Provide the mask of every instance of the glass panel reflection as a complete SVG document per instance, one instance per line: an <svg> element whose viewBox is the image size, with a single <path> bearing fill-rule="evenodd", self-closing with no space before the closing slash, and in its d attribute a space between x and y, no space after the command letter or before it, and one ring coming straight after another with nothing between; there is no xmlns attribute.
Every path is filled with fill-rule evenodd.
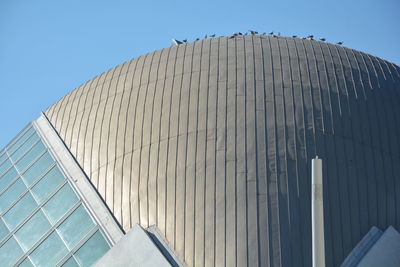
<svg viewBox="0 0 400 267"><path fill-rule="evenodd" d="M40 178L43 173L52 165L54 161L48 152L47 152L41 156L22 176L27 183L29 185L30 185L39 178Z"/></svg>
<svg viewBox="0 0 400 267"><path fill-rule="evenodd" d="M28 139L31 134L35 132L34 128L32 126L31 128L23 133L22 134L17 141L8 148L8 153L11 154L23 143Z"/></svg>
<svg viewBox="0 0 400 267"><path fill-rule="evenodd" d="M30 256L33 263L38 266L44 266L52 267L68 253L67 249L60 238L56 232L53 232L34 250Z"/></svg>
<svg viewBox="0 0 400 267"><path fill-rule="evenodd" d="M22 181L23 180L19 179L1 195L0 196L0 213L2 212L12 203L26 190L26 186L25 185Z"/></svg>
<svg viewBox="0 0 400 267"><path fill-rule="evenodd" d="M15 179L18 175L17 170L16 172L15 168L12 168L6 172L2 178L1 176L0 183L0 192L1 192Z"/></svg>
<svg viewBox="0 0 400 267"><path fill-rule="evenodd" d="M42 142L37 142L32 148L24 157L15 164L17 168L20 172L24 171L33 161L37 156L45 150L45 148Z"/></svg>
<svg viewBox="0 0 400 267"><path fill-rule="evenodd" d="M68 262L66 262L61 266L64 267L79 267L78 263L77 263L73 257L70 258L66 261Z"/></svg>
<svg viewBox="0 0 400 267"><path fill-rule="evenodd" d="M7 236L9 232L9 231L3 221L3 220L0 219L0 243L3 239L3 238Z"/></svg>
<svg viewBox="0 0 400 267"><path fill-rule="evenodd" d="M86 241L84 245L76 252L75 256L79 263L83 266L89 266L96 262L96 261L108 251L109 247L108 243L106 241L102 235L98 230L92 237L90 237L88 241Z"/></svg>
<svg viewBox="0 0 400 267"><path fill-rule="evenodd" d="M1 156L0 157L0 165L7 157L7 153L6 155L4 148L1 153L0 151Z"/></svg>
<svg viewBox="0 0 400 267"><path fill-rule="evenodd" d="M34 267L34 266L29 259L30 258L26 258L20 265L17 266L20 267Z"/></svg>
<svg viewBox="0 0 400 267"><path fill-rule="evenodd" d="M14 162L17 162L20 157L31 147L39 140L39 136L35 133L26 140L26 142L21 145L10 157Z"/></svg>
<svg viewBox="0 0 400 267"><path fill-rule="evenodd" d="M73 191L68 183L67 182L43 207L43 208L51 220L52 224L55 224L78 200L77 196L76 195Z"/></svg>
<svg viewBox="0 0 400 267"><path fill-rule="evenodd" d="M98 231L99 227L88 211L84 203L80 201L79 197L75 192L52 156L51 152L47 150L39 135L30 124L15 138L7 148L0 151L0 245L0 266L15 266L17 262L22 261L18 266L26 267L39 266L56 266L61 260L68 259L62 266L88 266L95 261L110 248L102 233ZM74 253L78 253L80 265L76 256L70 256ZM95 231L94 235L90 236Z"/></svg>
<svg viewBox="0 0 400 267"><path fill-rule="evenodd" d="M65 179L59 170L57 166L55 166L32 188L32 191L35 197L38 201L40 203L48 197Z"/></svg>
<svg viewBox="0 0 400 267"><path fill-rule="evenodd" d="M32 218L17 231L15 235L19 241L25 251L29 250L33 245L35 243L52 227L41 210L39 210Z"/></svg>
<svg viewBox="0 0 400 267"><path fill-rule="evenodd" d="M25 196L18 201L15 206L14 206L5 214L3 218L6 223L11 230L15 228L18 225L35 209L37 205L31 194L28 192Z"/></svg>
<svg viewBox="0 0 400 267"><path fill-rule="evenodd" d="M7 160L3 162L0 166L0 178L11 166L12 165L10 160L7 159Z"/></svg>
<svg viewBox="0 0 400 267"><path fill-rule="evenodd" d="M1 266L10 266L13 264L22 256L23 252L16 241L12 236L1 248L0 246L0 260Z"/></svg>
<svg viewBox="0 0 400 267"><path fill-rule="evenodd" d="M64 240L70 248L74 247L78 241L82 239L94 226L93 220L89 216L89 215L85 209L81 204L58 228L60 234Z"/></svg>

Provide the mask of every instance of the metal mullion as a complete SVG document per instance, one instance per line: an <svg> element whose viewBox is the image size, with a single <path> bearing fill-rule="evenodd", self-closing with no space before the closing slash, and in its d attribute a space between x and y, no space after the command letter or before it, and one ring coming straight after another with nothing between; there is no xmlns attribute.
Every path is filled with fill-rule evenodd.
<svg viewBox="0 0 400 267"><path fill-rule="evenodd" d="M26 186L26 184L24 180L21 175L17 176L1 193L0 191L0 196L9 188L14 184L15 184L18 179L21 178L21 180L27 188L27 191L25 191L19 196L17 200L13 202L1 213L0 214L1 217L17 203L21 198L25 196L27 192L31 191L32 188L43 179L43 177L49 173L56 165L54 162L38 179L29 186Z"/></svg>
<svg viewBox="0 0 400 267"><path fill-rule="evenodd" d="M29 123L25 128L18 133L16 137L12 140L5 146L5 150L7 150L17 142L28 130L29 132L30 127L32 127L32 123Z"/></svg>
<svg viewBox="0 0 400 267"><path fill-rule="evenodd" d="M10 232L8 235L12 236L13 235L22 227L26 224L27 221L35 215L37 211L41 209L64 185L68 182L65 179L64 182L58 186L55 191L51 194L40 204L38 204L38 205L26 218L11 231ZM0 242L0 247L2 246L4 242ZM27 192L31 192L29 190L24 194L25 196ZM3 213L0 217L3 217L4 214ZM12 207L8 209L8 210L12 208L14 206L9 206Z"/></svg>
<svg viewBox="0 0 400 267"><path fill-rule="evenodd" d="M75 246L70 250L68 254L63 257L56 265L58 267L65 263L71 256L74 256L74 255L86 242L87 241L100 229L99 225L97 225L95 224L83 238L77 242ZM77 262L79 266L81 266L79 262L80 261L77 261L75 257L74 258L76 262Z"/></svg>
<svg viewBox="0 0 400 267"><path fill-rule="evenodd" d="M1 192L0 190L0 196L12 186L18 179L19 178L21 177L19 173L18 173L16 177L12 179L10 183L9 184L9 185L6 186L5 189L4 188Z"/></svg>
<svg viewBox="0 0 400 267"><path fill-rule="evenodd" d="M6 158L1 162L0 163L1 166L6 160L7 159L6 150L5 149L2 151L5 152L0 155L0 159L3 155L6 155Z"/></svg>
<svg viewBox="0 0 400 267"><path fill-rule="evenodd" d="M7 168L1 176L0 174L0 180L3 175L4 177L4 173L5 174L12 168L10 167L14 167L13 166L12 162L11 165L8 169ZM1 163L0 164L1 165L7 161L7 159L9 159L7 156L6 160L5 160Z"/></svg>
<svg viewBox="0 0 400 267"><path fill-rule="evenodd" d="M40 142L41 142L41 139L39 138L24 154L16 161L14 163L15 166L30 152L34 146ZM33 163L37 161L38 157L39 158L47 151L46 149L43 151L39 153L37 157L35 157L27 167L20 172L23 173L32 166ZM14 161L10 158L10 159L12 162ZM17 170L19 169L17 168L16 168Z"/></svg>
<svg viewBox="0 0 400 267"><path fill-rule="evenodd" d="M35 135L35 133L37 134L35 130L31 135L28 136L26 140L17 147L14 151L10 152L8 153L10 153L10 157L19 149L34 135ZM37 142L36 142L27 150L31 150L29 149L34 146ZM38 134L39 139L40 141L40 137ZM25 154L24 152L23 156ZM19 157L22 158L22 156Z"/></svg>
<svg viewBox="0 0 400 267"><path fill-rule="evenodd" d="M77 201L57 222L47 230L47 231L30 249L26 251L22 258L21 258L17 261L15 265L21 264L23 260L30 256L33 251L43 243L52 233L58 227L64 222L66 218L67 218L79 207L82 202L81 201ZM43 209L42 211L47 219L51 224L51 221L47 214ZM57 233L60 237L62 239L58 232ZM43 206L40 206L41 210ZM67 250L69 250L68 248L67 246Z"/></svg>
<svg viewBox="0 0 400 267"><path fill-rule="evenodd" d="M30 190L27 190L25 191L15 200L1 213L0 214L1 217L3 217L9 210L15 206L17 202L23 198L29 191Z"/></svg>
<svg viewBox="0 0 400 267"><path fill-rule="evenodd" d="M45 175L47 175L50 170L56 165L55 162L49 167L49 168L45 170L45 172L39 176L39 178L28 187L26 188L30 189L36 185ZM0 192L0 196L9 188L21 177L25 185L27 185L26 184L22 176L26 171L22 174L19 174L18 172L18 176L14 178L13 179L11 183L2 191Z"/></svg>

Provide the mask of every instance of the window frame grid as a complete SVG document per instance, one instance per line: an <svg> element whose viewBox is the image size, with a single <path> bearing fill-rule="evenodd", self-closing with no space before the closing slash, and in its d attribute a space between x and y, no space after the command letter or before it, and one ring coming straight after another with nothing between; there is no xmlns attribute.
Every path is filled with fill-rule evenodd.
<svg viewBox="0 0 400 267"><path fill-rule="evenodd" d="M11 164L11 165L6 171L0 178L1 179L7 172L13 168L15 169L17 173L17 177L13 178L12 182L8 185L1 191L0 192L0 196L10 187L14 184L17 179L17 178L22 177L23 174L25 174L25 172L43 156L48 150L46 149L36 156L26 168L22 171L19 170L16 165L27 153L29 153L33 147L34 146L41 141L40 137L39 136L39 140L34 144L15 162L9 157L8 159L10 160ZM49 153L52 157L54 161L55 161L54 157ZM8 150L6 153L8 154Z"/></svg>
<svg viewBox="0 0 400 267"><path fill-rule="evenodd" d="M8 159L11 163L11 165L0 178L12 168L16 169L17 175L0 193L0 197L13 185L20 179L26 187L22 194L7 207L0 215L0 217L9 232L0 243L0 248L13 237L24 254L14 263L14 267L20 265L27 257L32 265L36 266L30 257L31 253L45 241L48 236L55 232L62 241L67 250L67 254L62 257L55 266L60 266L72 257L80 267L81 266L74 255L85 243L88 240L98 231L99 231L109 247L111 248L112 244L103 230L99 221L87 205L78 189L73 185L71 177L67 174L54 156L51 150L43 139L40 133L33 123L29 123L3 150L3 155L7 155L2 164ZM84 207L90 218L95 224L75 245L71 250L57 228L81 205ZM25 251L24 247L14 234L19 230L39 211L41 211L51 226L33 245L31 248ZM43 208L45 204L49 202L67 183L77 198L77 202L73 204L63 216L53 225L47 213ZM6 213L10 210L28 193L31 193L37 205L12 231L3 218ZM32 190L53 168L58 168L64 179L39 205L37 197L33 194ZM49 167L29 186L22 175L31 168L47 151L53 160ZM27 167L20 171L15 165L27 155L38 142L42 142L45 148L31 161ZM11 157L20 147L24 145L31 136L36 133L40 138L26 150L15 163ZM19 140L31 127L35 130L28 136L26 140L22 143L10 154L8 148Z"/></svg>
<svg viewBox="0 0 400 267"><path fill-rule="evenodd" d="M37 180L33 182L30 186L27 186L27 184L25 180L22 176L26 171L44 155L47 151L45 149L45 151L35 158L32 162L22 173L17 169L16 168L17 174L17 175L0 193L0 197L11 187L17 182L20 177L22 179L21 180L24 184L26 186L26 190L15 200L8 206L7 206L3 212L0 212L0 217L3 217L5 213L9 210L22 198L26 195L26 193L30 191L32 187L36 185L50 170L56 166L56 162L54 161L47 170L44 171L43 174L39 176ZM13 165L11 166L14 166L14 162L10 159ZM49 152L50 156L52 155ZM55 159L52 156L53 160Z"/></svg>
<svg viewBox="0 0 400 267"><path fill-rule="evenodd" d="M26 132L28 132L31 128L32 126L33 129L33 124L31 123L29 123L28 126L27 126L19 133L18 134L11 142L9 142L4 149L5 152L7 150L9 152L10 152L10 148L24 136ZM25 141L16 147L14 151L11 152L12 155L21 145L23 145L26 141L25 139ZM31 136L30 134L27 139ZM29 127L30 125L31 127ZM33 130L35 130L34 128Z"/></svg>
<svg viewBox="0 0 400 267"><path fill-rule="evenodd" d="M49 136L54 135L56 136L57 142L61 142L63 150L67 150L68 154L71 155L71 152L66 148L64 143L61 138L55 130L44 113L42 113L41 117L32 123L32 126L38 134L40 138L47 150L51 155L57 164L60 170L65 177L70 183L74 191L78 196L78 197L83 203L86 209L96 224L100 226L100 228L102 235L111 249L115 244L125 233L115 219L114 216L96 190L91 183L91 182L83 171L82 167L77 163L75 158L73 158L74 163L83 173L85 177L84 177L90 185L90 189L95 192L95 195L100 199L94 200L101 202L101 204L105 209L111 216L111 220L114 220L109 224L114 224L117 229L118 227L118 234L121 236L116 236L115 233L111 234L110 231L111 226L104 225L102 221L99 218L97 212L93 208L91 204L93 200L89 201L86 196L86 195L81 192L81 188L76 184L75 184L78 180L71 176L62 159L54 148L52 142L55 142L49 140ZM44 127L49 127L45 133L44 131L43 124L47 125Z"/></svg>

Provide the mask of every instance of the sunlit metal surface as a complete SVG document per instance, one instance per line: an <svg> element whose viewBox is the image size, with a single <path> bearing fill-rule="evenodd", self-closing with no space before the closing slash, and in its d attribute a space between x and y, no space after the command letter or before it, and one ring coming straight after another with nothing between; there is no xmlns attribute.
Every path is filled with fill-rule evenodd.
<svg viewBox="0 0 400 267"><path fill-rule="evenodd" d="M173 247L189 266L311 266L311 159L317 155L324 160L324 202L326 266L338 266L373 224L384 229L389 225L400 227L400 163L400 96L400 68L384 60L340 46L318 41L272 36L252 36L202 40L162 49L122 64L90 80L49 108L45 113L125 230L138 223L143 227L155 224Z"/></svg>

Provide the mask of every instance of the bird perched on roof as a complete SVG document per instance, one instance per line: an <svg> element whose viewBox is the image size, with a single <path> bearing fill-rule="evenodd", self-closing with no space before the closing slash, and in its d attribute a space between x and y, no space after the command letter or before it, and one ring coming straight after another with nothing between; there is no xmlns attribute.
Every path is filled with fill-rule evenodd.
<svg viewBox="0 0 400 267"><path fill-rule="evenodd" d="M187 39L185 39L182 41L183 43L187 42Z"/></svg>
<svg viewBox="0 0 400 267"><path fill-rule="evenodd" d="M211 37L212 38L213 38L217 35L213 34L209 36Z"/></svg>
<svg viewBox="0 0 400 267"><path fill-rule="evenodd" d="M308 41L309 40L313 40L314 36L312 35L308 35L310 36L307 36Z"/></svg>
<svg viewBox="0 0 400 267"><path fill-rule="evenodd" d="M228 38L231 39L235 38L236 35L232 35Z"/></svg>
<svg viewBox="0 0 400 267"><path fill-rule="evenodd" d="M273 31L269 33L269 35L273 35L275 33Z"/></svg>
<svg viewBox="0 0 400 267"><path fill-rule="evenodd" d="M292 35L292 38L296 38L298 36L296 35Z"/></svg>
<svg viewBox="0 0 400 267"><path fill-rule="evenodd" d="M208 37L207 33L204 38L205 39L209 38Z"/></svg>
<svg viewBox="0 0 400 267"><path fill-rule="evenodd" d="M175 39L173 39L171 40L172 44L173 45L177 46L183 43L184 42L179 41Z"/></svg>
<svg viewBox="0 0 400 267"><path fill-rule="evenodd" d="M322 37L318 39L321 41L326 41L326 38Z"/></svg>
<svg viewBox="0 0 400 267"><path fill-rule="evenodd" d="M244 35L240 32L238 32L238 35Z"/></svg>
<svg viewBox="0 0 400 267"><path fill-rule="evenodd" d="M344 43L341 41L339 42L338 42L335 44L341 45Z"/></svg>
<svg viewBox="0 0 400 267"><path fill-rule="evenodd" d="M200 39L201 38L196 38L195 41L199 41Z"/></svg>

